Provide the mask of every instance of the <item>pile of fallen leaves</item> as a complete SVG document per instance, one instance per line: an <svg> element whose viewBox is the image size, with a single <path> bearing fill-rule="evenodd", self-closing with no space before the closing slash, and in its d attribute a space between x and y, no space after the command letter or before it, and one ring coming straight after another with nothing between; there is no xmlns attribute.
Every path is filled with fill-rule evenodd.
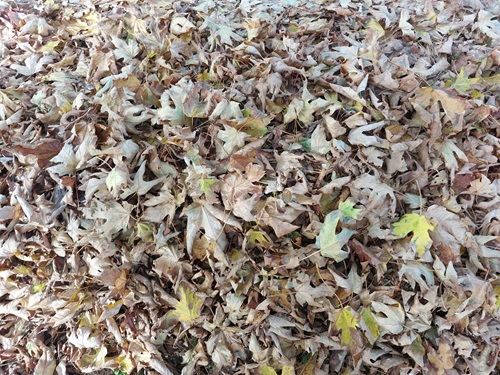
<svg viewBox="0 0 500 375"><path fill-rule="evenodd" d="M500 4L494 1L320 0L163 1L41 0L37 2L2 0L0 4L0 368L1 374L262 374L494 374L500 369L500 232L499 127Z"/></svg>

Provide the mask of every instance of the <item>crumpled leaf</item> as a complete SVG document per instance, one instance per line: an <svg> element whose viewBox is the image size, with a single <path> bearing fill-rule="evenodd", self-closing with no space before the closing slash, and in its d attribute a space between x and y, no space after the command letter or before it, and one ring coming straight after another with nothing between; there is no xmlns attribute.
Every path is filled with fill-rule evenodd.
<svg viewBox="0 0 500 375"><path fill-rule="evenodd" d="M223 251L226 247L227 241L222 223L234 226L239 229L241 229L240 223L232 218L230 213L226 213L218 208L206 202L201 201L192 204L185 209L184 212L188 219L186 231L187 249L188 253L191 253L195 239L199 233L200 229L204 228L204 236L214 245L214 254L217 259L227 263L226 257Z"/></svg>

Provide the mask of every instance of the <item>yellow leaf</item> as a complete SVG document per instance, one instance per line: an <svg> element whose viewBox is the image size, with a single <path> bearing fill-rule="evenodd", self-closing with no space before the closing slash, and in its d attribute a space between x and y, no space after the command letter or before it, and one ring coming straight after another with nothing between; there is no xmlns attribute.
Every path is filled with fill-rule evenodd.
<svg viewBox="0 0 500 375"><path fill-rule="evenodd" d="M270 366L268 365L264 365L266 366L261 367L259 371L259 374L262 375L277 375L276 371Z"/></svg>
<svg viewBox="0 0 500 375"><path fill-rule="evenodd" d="M286 365L288 366L283 366L282 370L281 375L295 375L295 371L293 366L292 366Z"/></svg>
<svg viewBox="0 0 500 375"><path fill-rule="evenodd" d="M253 244L257 244L258 243L266 247L270 245L269 241L267 239L262 231L250 230L247 233L248 237L248 241Z"/></svg>
<svg viewBox="0 0 500 375"><path fill-rule="evenodd" d="M341 311L335 323L336 328L341 331L341 343L347 345L353 343L353 339L351 333L351 328L356 329L356 326L358 319L353 313L351 307L344 307Z"/></svg>
<svg viewBox="0 0 500 375"><path fill-rule="evenodd" d="M419 255L423 255L433 242L429 235L428 231L435 229L436 225L427 221L427 219L422 215L413 213L411 214L405 214L400 221L392 225L392 231L394 235L401 237L407 236L411 232L413 232L412 242L416 245L416 250Z"/></svg>
<svg viewBox="0 0 500 375"><path fill-rule="evenodd" d="M203 300L195 295L195 293L190 288L185 288L181 286L178 292L180 297L180 301L176 305L174 310L169 313L181 322L186 323L191 322L198 318L200 315L201 308L203 303Z"/></svg>
<svg viewBox="0 0 500 375"><path fill-rule="evenodd" d="M373 345L380 334L380 330L375 318L372 313L370 308L364 308L361 314L361 318L360 325L363 330L368 341Z"/></svg>

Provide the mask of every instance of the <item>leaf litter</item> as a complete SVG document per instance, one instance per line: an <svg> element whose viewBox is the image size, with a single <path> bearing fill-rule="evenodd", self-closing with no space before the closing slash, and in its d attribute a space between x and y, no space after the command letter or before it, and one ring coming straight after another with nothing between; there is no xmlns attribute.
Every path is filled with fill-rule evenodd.
<svg viewBox="0 0 500 375"><path fill-rule="evenodd" d="M0 372L8 374L318 374L347 373L428 374L497 373L500 331L500 247L499 121L500 9L494 0L447 2L293 0L222 2L38 1L4 1L0 5Z"/></svg>

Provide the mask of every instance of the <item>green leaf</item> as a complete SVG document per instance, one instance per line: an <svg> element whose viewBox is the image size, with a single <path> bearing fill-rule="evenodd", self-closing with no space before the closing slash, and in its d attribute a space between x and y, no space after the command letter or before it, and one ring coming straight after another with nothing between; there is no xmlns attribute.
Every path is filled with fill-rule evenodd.
<svg viewBox="0 0 500 375"><path fill-rule="evenodd" d="M44 290L47 283L48 282L43 282L39 284L35 284L30 287L30 292L33 294L35 294Z"/></svg>
<svg viewBox="0 0 500 375"><path fill-rule="evenodd" d="M348 252L342 250L342 248L348 241L351 236L356 232L345 228L338 234L336 232L337 224L342 216L341 212L337 210L332 212L325 217L325 221L317 238L316 244L320 250L322 255L334 259L337 263L348 257Z"/></svg>
<svg viewBox="0 0 500 375"><path fill-rule="evenodd" d="M345 218L359 220L361 217L361 209L355 209L354 207L355 203L349 198L345 201L339 203L339 209L342 214Z"/></svg>
<svg viewBox="0 0 500 375"><path fill-rule="evenodd" d="M481 78L475 78L469 79L465 74L465 70L463 66L455 81L450 88L454 88L458 91L462 93L468 93L471 89L471 85L478 84L481 80Z"/></svg>
<svg viewBox="0 0 500 375"><path fill-rule="evenodd" d="M405 214L400 221L392 225L392 230L393 234L399 237L407 236L411 232L413 232L412 242L416 245L416 250L419 255L423 255L433 242L429 235L428 231L435 229L436 225L430 222L422 215L412 213L410 214Z"/></svg>
<svg viewBox="0 0 500 375"><path fill-rule="evenodd" d="M270 245L269 241L267 239L262 231L250 230L247 233L249 243L256 244L258 243L266 247Z"/></svg>
<svg viewBox="0 0 500 375"><path fill-rule="evenodd" d="M354 315L352 309L349 307L344 307L341 311L335 323L336 328L341 331L341 343L345 345L349 345L353 343L353 339L351 333L351 328L356 329L356 326L358 318Z"/></svg>
<svg viewBox="0 0 500 375"><path fill-rule="evenodd" d="M360 325L363 330L368 341L373 345L380 334L380 330L378 325L372 313L370 308L364 308L361 313L361 318Z"/></svg>
<svg viewBox="0 0 500 375"><path fill-rule="evenodd" d="M205 194L207 194L211 192L212 190L212 186L216 184L218 181L217 179L213 178L204 178L199 180L200 188L201 191Z"/></svg>

